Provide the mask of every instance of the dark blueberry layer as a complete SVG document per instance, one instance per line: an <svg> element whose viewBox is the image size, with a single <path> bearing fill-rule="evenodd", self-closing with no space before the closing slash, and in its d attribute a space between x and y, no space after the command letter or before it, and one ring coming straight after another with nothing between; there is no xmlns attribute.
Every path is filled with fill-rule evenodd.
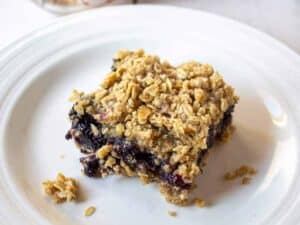
<svg viewBox="0 0 300 225"><path fill-rule="evenodd" d="M168 161L158 159L151 153L142 151L134 142L126 140L125 138L119 137L108 137L101 134L95 136L91 129L91 124L93 124L101 131L101 124L87 114L80 116L72 109L69 115L72 122L72 127L66 136L67 139L74 138L75 142L79 145L83 153L93 153L80 159L84 169L84 173L88 176L101 176L101 171L103 171L99 162L94 153L104 145L109 144L113 146L113 151L118 158L122 160L134 171L145 171L165 182L171 185L186 189L191 187L191 184L185 183L181 176L172 173L177 167L177 165L171 165ZM232 118L233 107L231 107L224 114L223 120L216 126L209 128L209 136L207 140L207 146L210 148L228 125L230 125ZM198 163L200 164L208 149L205 149L199 152ZM163 168L166 164L170 166L170 172L166 172Z"/></svg>
<svg viewBox="0 0 300 225"><path fill-rule="evenodd" d="M72 126L70 131L66 134L66 139L70 139L73 137L76 143L80 146L83 153L87 153L94 152L106 143L106 138L100 133L96 137L93 133L91 129L91 125L93 124L95 126L100 130L101 130L101 124L96 121L93 117L88 114L82 115L84 116L79 116L76 111L72 109L69 114L69 117L72 122ZM70 133L77 131L79 135L73 135Z"/></svg>
<svg viewBox="0 0 300 225"><path fill-rule="evenodd" d="M88 156L80 158L80 162L81 162L83 166L83 170L86 175L92 177L96 175L100 165L99 163L99 159L94 154Z"/></svg>
<svg viewBox="0 0 300 225"><path fill-rule="evenodd" d="M113 59L113 63L111 67L111 69L113 72L117 71L117 63L120 62L120 59Z"/></svg>

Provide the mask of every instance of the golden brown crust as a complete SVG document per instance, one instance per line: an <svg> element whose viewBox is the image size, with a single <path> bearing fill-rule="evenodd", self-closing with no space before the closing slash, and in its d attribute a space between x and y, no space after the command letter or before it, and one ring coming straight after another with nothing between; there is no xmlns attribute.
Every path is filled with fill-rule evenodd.
<svg viewBox="0 0 300 225"><path fill-rule="evenodd" d="M166 201L172 204L178 205L180 206L184 206L188 205L189 201L189 195L191 191L190 189L186 189L186 190L175 187L165 183L162 182L158 184L160 189L161 195L162 193L165 197Z"/></svg>
<svg viewBox="0 0 300 225"><path fill-rule="evenodd" d="M197 207L202 208L206 206L206 201L202 199L198 198L196 198L195 200L194 198L194 203Z"/></svg>

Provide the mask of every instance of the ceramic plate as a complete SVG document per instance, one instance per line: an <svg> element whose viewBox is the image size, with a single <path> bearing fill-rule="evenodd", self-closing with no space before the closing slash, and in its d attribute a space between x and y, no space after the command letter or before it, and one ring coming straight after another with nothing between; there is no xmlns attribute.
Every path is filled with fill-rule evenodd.
<svg viewBox="0 0 300 225"><path fill-rule="evenodd" d="M18 41L0 52L0 224L69 225L86 225L103 224L107 225L164 224L193 225L248 224L271 225L280 224L295 224L299 223L300 201L299 153L300 127L299 89L300 85L300 57L286 47L270 37L244 25L224 18L199 11L169 7L147 6L123 6L94 10L65 18ZM236 88L240 101L236 108L234 123L237 129L230 141L213 149L208 160L208 166L200 178L196 193L208 202L208 206L200 209L192 206L180 208L166 203L154 185L143 186L137 179L132 178L110 177L102 180L87 178L81 174L79 160L80 154L74 144L65 140L64 136L70 125L66 115L72 104L67 101L73 88L88 92L95 89L110 69L112 58L117 49L131 49L144 48L146 52L156 54L174 64L193 59L213 65L224 76L225 80ZM53 178L60 171L79 180L81 191L81 197L77 203L54 205L42 192L41 182L47 178ZM240 185L240 181L224 182L222 177L225 173L244 164L257 168L258 172L249 185ZM93 216L86 218L81 214L89 206L94 206L98 209ZM176 211L178 216L174 218L167 215L169 210Z"/></svg>

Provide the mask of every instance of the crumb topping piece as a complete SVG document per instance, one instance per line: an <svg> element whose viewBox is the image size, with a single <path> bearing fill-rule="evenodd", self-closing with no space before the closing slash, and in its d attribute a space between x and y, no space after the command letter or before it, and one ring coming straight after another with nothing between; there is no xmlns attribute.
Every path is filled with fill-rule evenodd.
<svg viewBox="0 0 300 225"><path fill-rule="evenodd" d="M46 180L42 183L43 185L44 191L47 195L52 196L52 200L56 203L58 203L69 202L77 199L78 190L78 186L76 181L72 178L66 177L61 173L58 173L56 179L54 180Z"/></svg>
<svg viewBox="0 0 300 225"><path fill-rule="evenodd" d="M243 178L241 182L242 185L246 185L250 183L251 182L251 178L249 177L243 177Z"/></svg>
<svg viewBox="0 0 300 225"><path fill-rule="evenodd" d="M251 176L256 174L257 172L254 168L249 166L244 165L233 171L227 172L224 176L224 180L232 180L243 177L242 182L242 184L248 184L250 182L250 178L244 176L249 175Z"/></svg>
<svg viewBox="0 0 300 225"><path fill-rule="evenodd" d="M177 212L175 211L168 211L168 215L172 217L176 217L177 216Z"/></svg>
<svg viewBox="0 0 300 225"><path fill-rule="evenodd" d="M97 209L93 206L89 206L91 207L86 208L84 212L84 216L87 217L88 217L94 214L96 210Z"/></svg>
<svg viewBox="0 0 300 225"><path fill-rule="evenodd" d="M112 145L105 145L103 146L96 152L96 156L100 159L102 159L106 157L112 150Z"/></svg>
<svg viewBox="0 0 300 225"><path fill-rule="evenodd" d="M194 198L194 203L197 207L202 208L206 206L206 201L202 199L198 198L196 198L195 200Z"/></svg>

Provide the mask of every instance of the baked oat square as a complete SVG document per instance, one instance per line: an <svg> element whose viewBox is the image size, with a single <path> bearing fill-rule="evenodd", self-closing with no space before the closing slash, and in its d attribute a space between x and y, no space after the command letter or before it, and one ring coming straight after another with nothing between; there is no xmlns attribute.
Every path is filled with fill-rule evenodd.
<svg viewBox="0 0 300 225"><path fill-rule="evenodd" d="M91 176L103 177L113 174L119 174L127 176L139 176L144 183L156 182L168 201L177 204L186 204L188 200L188 195L194 184L195 179L200 173L202 160L208 150L222 134L231 123L234 107L238 100L233 88L225 83L221 75L209 65L199 63L194 61L185 63L175 67L166 62L161 62L159 57L145 54L143 50L133 51L119 51L113 60L112 70L106 77L101 86L95 92L85 94L74 90L71 100L75 102L68 116L73 124L67 135L67 139L72 138L85 156L80 159L86 175Z"/></svg>

